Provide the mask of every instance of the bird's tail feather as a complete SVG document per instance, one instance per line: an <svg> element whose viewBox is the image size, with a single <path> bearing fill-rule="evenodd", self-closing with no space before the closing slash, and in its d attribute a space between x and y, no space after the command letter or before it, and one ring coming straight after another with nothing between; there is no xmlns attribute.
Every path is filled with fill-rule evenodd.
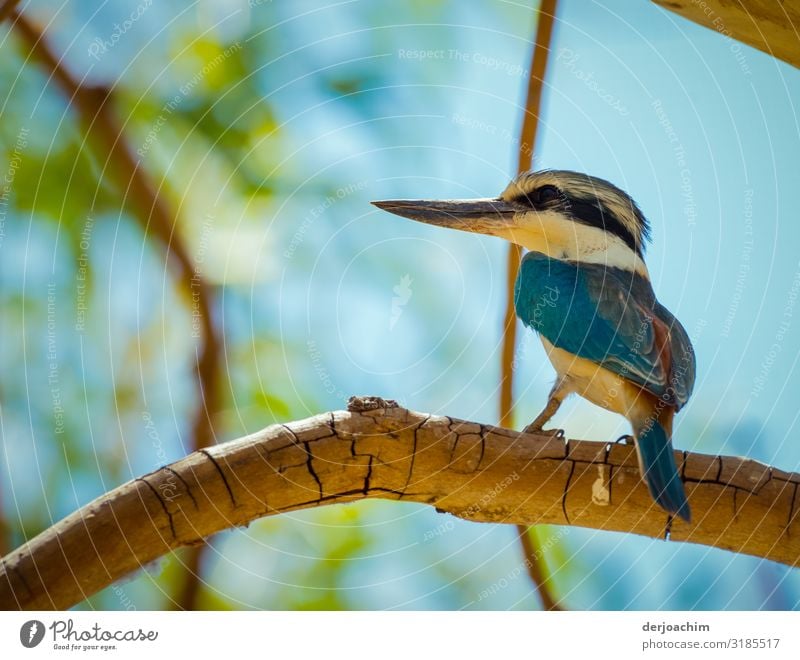
<svg viewBox="0 0 800 660"><path fill-rule="evenodd" d="M637 448L643 477L654 500L668 512L679 516L687 522L691 522L691 514L684 487L675 462L673 450L668 432L660 422L650 418L648 422L634 428Z"/></svg>

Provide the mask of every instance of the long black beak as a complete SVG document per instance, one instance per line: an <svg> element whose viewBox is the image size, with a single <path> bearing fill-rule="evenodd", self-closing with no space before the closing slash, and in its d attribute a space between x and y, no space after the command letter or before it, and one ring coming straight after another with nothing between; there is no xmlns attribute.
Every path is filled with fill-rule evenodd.
<svg viewBox="0 0 800 660"><path fill-rule="evenodd" d="M392 200L376 201L370 202L379 208L400 216L428 224L490 235L498 235L512 228L516 209L510 204L500 199L470 199L468 200Z"/></svg>

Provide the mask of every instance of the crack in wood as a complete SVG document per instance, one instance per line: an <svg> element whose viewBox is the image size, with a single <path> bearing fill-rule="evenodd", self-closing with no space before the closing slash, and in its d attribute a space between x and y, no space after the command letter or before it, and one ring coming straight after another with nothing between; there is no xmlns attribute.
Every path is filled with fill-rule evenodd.
<svg viewBox="0 0 800 660"><path fill-rule="evenodd" d="M770 477L762 484L752 490L744 486L737 485L731 481L727 481L715 478L714 479L694 478L682 476L684 483L717 485L727 488L736 488L757 497L765 485L771 481L782 481L785 483L795 483L795 482L784 480L777 477L773 477L770 473Z"/></svg>
<svg viewBox="0 0 800 660"><path fill-rule="evenodd" d="M315 470L313 466L313 455L310 449L309 442L302 443L307 454L306 466L310 474L313 478L317 484L319 491L319 497L322 498L323 494L323 486L320 478Z"/></svg>
<svg viewBox="0 0 800 660"><path fill-rule="evenodd" d="M750 491L755 495L759 495L761 490L768 484L773 480L773 468L768 466L767 474L768 474L767 478L764 482L757 486L756 490Z"/></svg>
<svg viewBox="0 0 800 660"><path fill-rule="evenodd" d="M169 472L174 475L177 479L181 481L187 494L191 500L194 506L195 510L199 510L198 505L196 499L191 491L190 487L188 483L182 476L179 472L168 466L164 466L163 469Z"/></svg>
<svg viewBox="0 0 800 660"><path fill-rule="evenodd" d="M791 531L790 529L793 521L794 515L795 506L797 498L798 492L798 488L800 484L794 482L794 488L790 508L789 514L786 525L786 529L785 529L787 537L790 538L791 536Z"/></svg>
<svg viewBox="0 0 800 660"><path fill-rule="evenodd" d="M307 508L315 505L351 497L357 495L364 496L364 488L345 490L332 495L327 495L321 498L292 504L285 507L269 508L265 511L268 514L283 513L302 508ZM371 486L369 492L374 493L383 493L396 495L398 500L403 497L403 493L389 488Z"/></svg>
<svg viewBox="0 0 800 660"><path fill-rule="evenodd" d="M160 495L157 489L144 478L141 477L134 480L138 482L144 483L154 495L162 508L168 519L170 529L173 540L177 540L173 517L166 504Z"/></svg>
<svg viewBox="0 0 800 660"><path fill-rule="evenodd" d="M480 471L482 467L482 463L485 455L486 443L486 436L488 432L487 428L485 424L480 424L480 430L479 435L481 443L480 452L478 460L476 467L476 472Z"/></svg>
<svg viewBox="0 0 800 660"><path fill-rule="evenodd" d="M448 423L447 427L448 435L452 434L455 435L455 440L450 448L450 452L448 460L448 465L452 465L457 447L459 438L458 433L454 431L453 427L454 423L453 419L447 416Z"/></svg>
<svg viewBox="0 0 800 660"><path fill-rule="evenodd" d="M562 510L566 523L570 525L570 520L567 512L566 503L567 498L571 481L576 467L576 461L570 461L571 465L570 472L567 479L562 497Z"/></svg>
<svg viewBox="0 0 800 660"><path fill-rule="evenodd" d="M614 506L612 486L613 488L613 480L614 474L613 472L616 466L612 465L609 465L608 490L608 502L609 506Z"/></svg>
<svg viewBox="0 0 800 660"><path fill-rule="evenodd" d="M306 454L305 466L317 485L320 499L323 495L323 486L320 478L313 466L313 454L310 449L310 441L301 441L293 429L283 423L281 426L291 434L295 446L302 447ZM281 466L280 473L293 466ZM338 434L335 429L332 429L337 438ZM332 425L332 421L329 423Z"/></svg>
<svg viewBox="0 0 800 660"><path fill-rule="evenodd" d="M418 433L431 417L429 413L425 417L422 422L413 427L413 445L408 475L403 490L404 494L406 492L410 484L413 473L418 447Z"/></svg>
<svg viewBox="0 0 800 660"><path fill-rule="evenodd" d="M233 506L236 507L237 505L233 492L229 483L221 467L218 463L213 457L208 450L204 449L200 449L199 452L206 456L212 463L216 469L220 476L223 482L230 497Z"/></svg>
<svg viewBox="0 0 800 660"><path fill-rule="evenodd" d="M370 490L370 482L372 477L373 463L374 456L369 454L369 460L367 468L367 473L365 478L365 482L363 491L364 495L368 494Z"/></svg>
<svg viewBox="0 0 800 660"><path fill-rule="evenodd" d="M286 464L282 463L278 466L277 473L281 475L285 474L288 470L296 468L308 468L308 462L307 458L297 463ZM275 466L270 466L273 467L273 471Z"/></svg>

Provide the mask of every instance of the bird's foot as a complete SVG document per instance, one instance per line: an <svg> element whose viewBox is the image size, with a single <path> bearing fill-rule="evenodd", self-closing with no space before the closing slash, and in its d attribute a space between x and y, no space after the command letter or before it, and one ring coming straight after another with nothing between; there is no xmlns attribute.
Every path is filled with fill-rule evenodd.
<svg viewBox="0 0 800 660"><path fill-rule="evenodd" d="M528 424L522 431L522 433L539 435L550 436L554 438L565 438L565 433L563 429L553 429L545 430L534 424Z"/></svg>
<svg viewBox="0 0 800 660"><path fill-rule="evenodd" d="M632 435L626 434L619 437L615 442L615 444L633 445L635 439Z"/></svg>

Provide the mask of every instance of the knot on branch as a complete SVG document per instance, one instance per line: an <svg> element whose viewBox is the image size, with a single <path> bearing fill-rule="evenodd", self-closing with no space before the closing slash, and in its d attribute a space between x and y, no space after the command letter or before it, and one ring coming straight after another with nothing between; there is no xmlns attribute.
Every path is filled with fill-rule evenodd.
<svg viewBox="0 0 800 660"><path fill-rule="evenodd" d="M347 410L350 412L362 412L375 410L379 409L398 408L399 404L395 400L382 398L377 396L351 396L347 404Z"/></svg>

